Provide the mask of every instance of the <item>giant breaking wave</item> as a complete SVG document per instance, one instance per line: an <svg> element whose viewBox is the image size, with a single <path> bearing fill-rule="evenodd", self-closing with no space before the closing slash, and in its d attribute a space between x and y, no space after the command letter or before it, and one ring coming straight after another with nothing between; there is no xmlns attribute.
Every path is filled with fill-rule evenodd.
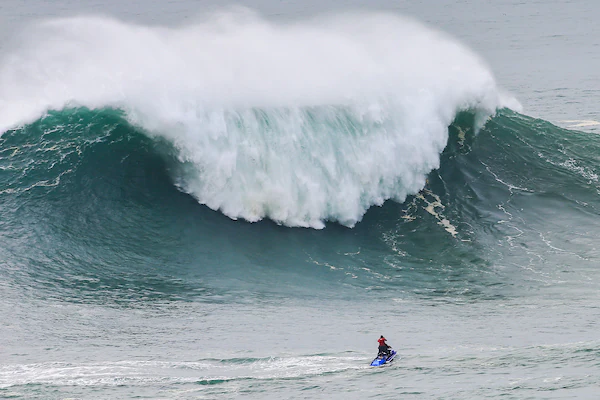
<svg viewBox="0 0 600 400"><path fill-rule="evenodd" d="M401 16L366 13L323 16L301 21L275 22L266 20L251 12L238 10L218 13L188 26L176 28L138 26L106 18L84 17L46 21L20 33L0 65L0 132L34 121L49 111L82 106L91 109L114 108L122 110L131 122L155 139L169 144L178 161L172 172L173 182L200 202L231 217L254 221L267 217L283 225L322 228L327 220L351 226L358 222L369 207L391 199L401 201L423 188L427 174L439 166L439 157L447 142L448 128L459 111L474 111L480 124L499 107L507 105L489 69L475 54L445 35Z"/></svg>

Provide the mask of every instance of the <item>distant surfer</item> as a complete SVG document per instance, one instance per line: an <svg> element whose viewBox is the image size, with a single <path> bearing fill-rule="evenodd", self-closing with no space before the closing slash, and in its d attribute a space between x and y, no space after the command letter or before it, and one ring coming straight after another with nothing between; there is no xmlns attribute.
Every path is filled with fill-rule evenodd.
<svg viewBox="0 0 600 400"><path fill-rule="evenodd" d="M386 342L386 339L382 334L378 340L379 345L378 350L378 354L388 356L390 347Z"/></svg>

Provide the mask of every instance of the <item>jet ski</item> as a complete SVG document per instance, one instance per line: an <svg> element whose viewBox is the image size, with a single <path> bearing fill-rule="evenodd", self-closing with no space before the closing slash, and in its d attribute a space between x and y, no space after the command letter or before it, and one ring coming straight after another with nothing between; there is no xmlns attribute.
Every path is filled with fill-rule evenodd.
<svg viewBox="0 0 600 400"><path fill-rule="evenodd" d="M372 361L370 365L373 366L382 366L389 363L393 361L397 354L397 352L390 348L388 353L381 353Z"/></svg>

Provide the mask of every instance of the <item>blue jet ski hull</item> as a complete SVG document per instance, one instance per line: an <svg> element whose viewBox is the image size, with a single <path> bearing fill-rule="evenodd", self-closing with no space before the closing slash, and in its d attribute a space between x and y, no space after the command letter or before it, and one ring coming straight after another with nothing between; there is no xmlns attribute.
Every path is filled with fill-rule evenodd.
<svg viewBox="0 0 600 400"><path fill-rule="evenodd" d="M373 366L382 366L393 361L393 360L396 356L397 352L393 350L391 350L389 356L382 355L377 357L372 361L370 365Z"/></svg>

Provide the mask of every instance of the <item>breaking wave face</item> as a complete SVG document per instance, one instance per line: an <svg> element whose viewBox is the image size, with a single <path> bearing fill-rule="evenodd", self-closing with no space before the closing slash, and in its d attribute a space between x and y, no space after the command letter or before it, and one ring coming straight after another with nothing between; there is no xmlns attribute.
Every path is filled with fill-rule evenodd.
<svg viewBox="0 0 600 400"><path fill-rule="evenodd" d="M489 69L476 55L452 39L414 21L399 16L375 14L324 16L302 21L279 23L268 21L251 12L238 10L218 13L188 26L175 28L137 26L106 18L84 17L47 21L22 32L0 64L0 132L37 120L48 111L75 107L120 109L135 126L157 141L167 144L175 159L171 168L172 178L178 187L212 209L219 210L231 218L252 221L269 218L283 225L322 228L327 220L350 226L356 224L371 205L381 205L387 198L399 201L423 188L427 174L439 166L439 156L446 145L449 126L459 111L468 110L476 113L479 124L505 104Z"/></svg>

